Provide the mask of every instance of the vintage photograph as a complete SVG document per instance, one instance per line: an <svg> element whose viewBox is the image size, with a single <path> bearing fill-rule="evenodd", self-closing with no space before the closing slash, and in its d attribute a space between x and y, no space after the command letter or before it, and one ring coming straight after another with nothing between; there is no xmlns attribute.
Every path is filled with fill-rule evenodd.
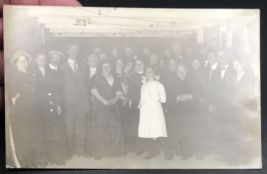
<svg viewBox="0 0 267 174"><path fill-rule="evenodd" d="M260 9L183 9L76 7L22 6L4 5L4 42L5 90L6 162L6 168L27 168L96 169L258 169L262 168L261 147L260 37Z"/></svg>

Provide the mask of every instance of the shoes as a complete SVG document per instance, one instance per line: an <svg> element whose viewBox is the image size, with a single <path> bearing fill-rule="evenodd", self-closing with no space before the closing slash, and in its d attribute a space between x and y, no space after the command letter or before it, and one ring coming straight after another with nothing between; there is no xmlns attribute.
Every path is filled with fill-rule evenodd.
<svg viewBox="0 0 267 174"><path fill-rule="evenodd" d="M156 155L152 155L150 154L146 156L145 159L148 159L155 158Z"/></svg>
<svg viewBox="0 0 267 174"><path fill-rule="evenodd" d="M146 150L139 150L134 154L138 156L143 154L145 151Z"/></svg>
<svg viewBox="0 0 267 174"><path fill-rule="evenodd" d="M103 158L100 156L95 156L94 158L95 160L99 160Z"/></svg>

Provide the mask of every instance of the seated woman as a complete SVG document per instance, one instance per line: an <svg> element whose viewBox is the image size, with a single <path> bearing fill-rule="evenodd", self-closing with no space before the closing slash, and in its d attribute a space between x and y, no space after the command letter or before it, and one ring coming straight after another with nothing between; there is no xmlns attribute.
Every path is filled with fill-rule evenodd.
<svg viewBox="0 0 267 174"><path fill-rule="evenodd" d="M166 102L166 95L164 87L161 83L154 78L155 73L152 67L147 67L146 70L146 75L147 81L143 84L141 89L140 110L140 116L138 133L138 137L146 140L145 144L149 153L145 158L147 159L154 158L157 154L155 147L155 140L157 140L161 145L163 149L166 159L172 159L172 155L171 155L169 147L166 140L167 134L165 119L164 112L161 104Z"/></svg>
<svg viewBox="0 0 267 174"><path fill-rule="evenodd" d="M103 157L117 157L124 156L125 154L123 137L121 116L119 108L117 102L122 95L121 88L120 80L111 75L111 64L107 61L102 61L102 74L98 75L94 80L91 92L96 98L93 104L92 125L92 132L93 154L97 160L101 159Z"/></svg>

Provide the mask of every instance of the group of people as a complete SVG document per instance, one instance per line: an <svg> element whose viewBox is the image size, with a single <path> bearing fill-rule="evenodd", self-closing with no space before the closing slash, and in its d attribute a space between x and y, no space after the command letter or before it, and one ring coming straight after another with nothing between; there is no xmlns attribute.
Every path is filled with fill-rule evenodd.
<svg viewBox="0 0 267 174"><path fill-rule="evenodd" d="M93 157L97 160L106 157L121 157L131 153L138 155L148 153L144 158L149 159L156 157L162 150L167 160L173 159L174 155L182 156L184 160L196 155L199 160L203 159L205 154L225 149L224 139L232 138L235 142L233 131L241 131L238 122L249 111L257 110L257 103L252 96L254 89L254 80L253 71L243 64L242 58L234 59L228 51L203 48L194 51L177 44L165 50L162 55L153 54L152 50L144 48L141 55L134 54L131 48L126 48L123 53L114 48L110 55L106 54L99 48L95 48L93 53L86 58L79 54L80 50L79 43L70 43L67 47L67 55L63 55L61 51L51 50L47 53L40 51L33 56L23 51L17 51L10 60L12 67L7 73L10 78L6 78L10 121L16 157L22 167L44 167L49 163L63 165L75 155L87 157Z"/></svg>

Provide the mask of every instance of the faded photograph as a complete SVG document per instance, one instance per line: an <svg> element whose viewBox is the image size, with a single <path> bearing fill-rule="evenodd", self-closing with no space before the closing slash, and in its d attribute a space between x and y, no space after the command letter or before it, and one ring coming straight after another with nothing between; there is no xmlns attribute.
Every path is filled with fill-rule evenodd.
<svg viewBox="0 0 267 174"><path fill-rule="evenodd" d="M260 51L260 34L259 9L152 9L85 7L4 6L5 87L6 123L6 168L27 168L142 169L258 169L262 167L261 157Z"/></svg>

